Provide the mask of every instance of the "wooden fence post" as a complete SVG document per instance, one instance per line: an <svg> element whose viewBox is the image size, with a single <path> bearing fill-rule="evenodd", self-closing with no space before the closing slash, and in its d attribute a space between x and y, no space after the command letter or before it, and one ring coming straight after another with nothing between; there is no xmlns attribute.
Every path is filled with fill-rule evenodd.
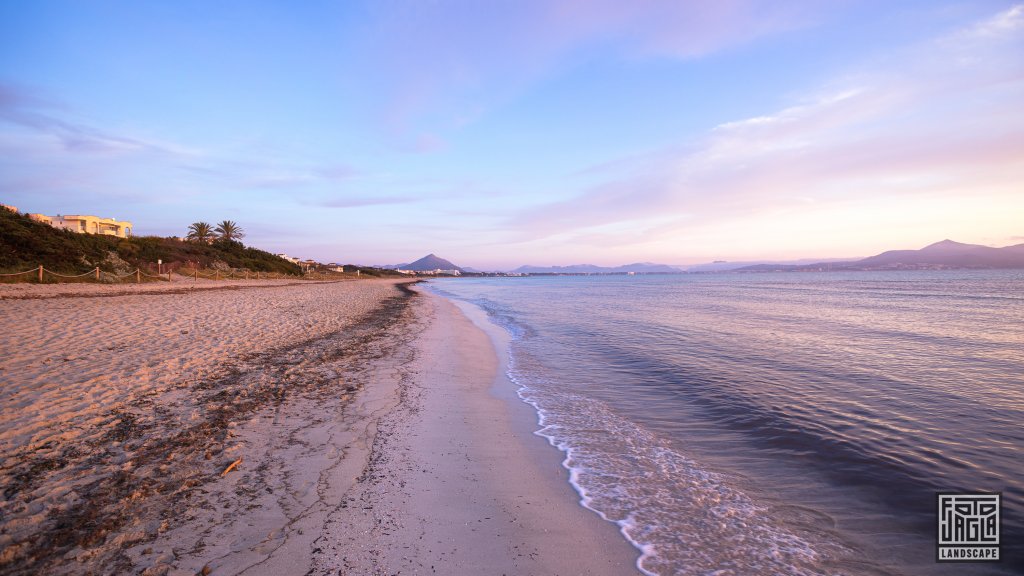
<svg viewBox="0 0 1024 576"><path fill-rule="evenodd" d="M194 268L194 281L197 281L198 277L198 268Z"/></svg>
<svg viewBox="0 0 1024 576"><path fill-rule="evenodd" d="M38 279L39 283L43 283L43 276L44 270L43 265L40 265L38 271Z"/></svg>
<svg viewBox="0 0 1024 576"><path fill-rule="evenodd" d="M139 268L137 268L136 273L136 277L137 283L141 283L141 272Z"/></svg>
<svg viewBox="0 0 1024 576"><path fill-rule="evenodd" d="M100 279L100 268L97 266L95 269L95 277L98 282Z"/></svg>
<svg viewBox="0 0 1024 576"><path fill-rule="evenodd" d="M215 280L219 281L219 270L215 270Z"/></svg>

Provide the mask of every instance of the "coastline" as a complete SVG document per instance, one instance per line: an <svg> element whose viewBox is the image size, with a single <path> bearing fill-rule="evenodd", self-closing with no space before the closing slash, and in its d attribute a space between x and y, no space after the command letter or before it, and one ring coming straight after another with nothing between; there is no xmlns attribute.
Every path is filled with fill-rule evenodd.
<svg viewBox="0 0 1024 576"><path fill-rule="evenodd" d="M450 301L395 281L365 281L136 294L84 293L0 302L0 320L10 330L0 338L3 424L0 433L2 501L0 505L0 568L10 574L105 572L156 574L355 574L414 573L633 574L638 553L611 525L580 505L557 450L536 434L536 415L506 379L494 343Z"/></svg>
<svg viewBox="0 0 1024 576"><path fill-rule="evenodd" d="M505 377L492 339L446 298L418 289L428 322L415 341L416 355L404 401L382 421L369 471L374 481L361 485L352 496L362 505L349 507L331 519L322 539L330 548L314 564L314 573L391 574L637 574L635 563L639 552L618 534L616 527L579 505L579 496L570 485L558 451L536 434L536 413L516 396L514 387Z"/></svg>
<svg viewBox="0 0 1024 576"><path fill-rule="evenodd" d="M452 299L450 300L471 323L490 338L498 356L499 371L489 392L492 396L508 404L509 422L517 439L529 448L532 462L540 463L548 461L551 468L557 467L558 473L546 472L562 486L569 486L570 490L564 491L577 507L588 511L584 515L589 522L598 517L603 528L594 528L607 534L607 526L612 528L619 534L616 539L603 545L606 550L619 550L615 553L633 558L632 570L622 569L621 573L645 574L639 565L643 555L642 544L636 542L626 533L624 524L608 518L600 511L591 507L583 487L579 485L571 454L557 446L555 439L545 433L538 407L523 395L518 383L509 378L509 346L511 339L507 331L493 323L483 309L466 302ZM625 552L621 550L620 542L628 543ZM605 538L606 534L596 534L593 538Z"/></svg>

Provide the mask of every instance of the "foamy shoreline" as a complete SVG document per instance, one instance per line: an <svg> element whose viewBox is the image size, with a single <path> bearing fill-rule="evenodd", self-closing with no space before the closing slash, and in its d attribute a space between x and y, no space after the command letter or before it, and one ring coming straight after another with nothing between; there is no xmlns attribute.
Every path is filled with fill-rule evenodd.
<svg viewBox="0 0 1024 576"><path fill-rule="evenodd" d="M620 535L616 526L581 506L579 495L572 489L560 452L537 434L537 413L521 400L505 372L505 360L494 349L504 333L488 324L480 310L460 309L449 300L418 288L427 324L415 340L416 357L403 402L379 423L380 429L370 470L375 482L360 484L355 493L364 507L352 507L329 522L325 540L330 546L314 565L316 574L330 573L327 568L342 565L345 574L464 574L613 575L636 574L639 552ZM354 546L364 548L353 555Z"/></svg>
<svg viewBox="0 0 1024 576"><path fill-rule="evenodd" d="M611 525L579 506L555 450L533 434L536 415L508 389L501 391L497 357L489 338L440 296L403 294L395 281L253 285L253 281L186 291L140 285L141 293L111 294L121 286L73 286L82 292L67 294L69 286L36 286L0 303L0 446L4 499L0 504L0 571L14 574L103 572L192 575L206 568L217 574L458 573L617 574L632 572L636 554Z"/></svg>

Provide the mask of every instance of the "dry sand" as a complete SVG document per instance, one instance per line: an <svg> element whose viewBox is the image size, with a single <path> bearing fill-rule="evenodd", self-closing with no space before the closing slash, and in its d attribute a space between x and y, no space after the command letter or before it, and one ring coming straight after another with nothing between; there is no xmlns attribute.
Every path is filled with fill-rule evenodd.
<svg viewBox="0 0 1024 576"><path fill-rule="evenodd" d="M636 553L610 525L579 506L555 450L533 434L533 410L516 400L489 339L446 300L430 295L416 296L393 280L283 285L177 292L157 289L105 297L119 288L76 287L83 293L53 297L55 288L23 289L0 304L0 573L293 574L622 574L634 572Z"/></svg>
<svg viewBox="0 0 1024 576"><path fill-rule="evenodd" d="M22 282L18 283L0 283L0 300L11 299L41 299L71 297L109 297L138 294L177 293L189 293L202 290L240 290L267 287L280 287L315 284L321 282L297 279L279 279L217 280L203 278L193 279L174 275L172 281L147 281L139 284L130 281L113 284L88 282L40 284Z"/></svg>

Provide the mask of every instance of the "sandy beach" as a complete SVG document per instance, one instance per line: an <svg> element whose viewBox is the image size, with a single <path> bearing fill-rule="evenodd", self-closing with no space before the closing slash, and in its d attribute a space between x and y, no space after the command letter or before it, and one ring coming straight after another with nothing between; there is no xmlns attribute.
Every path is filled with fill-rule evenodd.
<svg viewBox="0 0 1024 576"><path fill-rule="evenodd" d="M516 398L492 339L452 303L397 280L209 286L205 289L83 286L18 288L0 292L0 487L0 571L11 574L139 573L144 574L634 574L637 553L610 524L580 506L560 464L561 454L537 436L534 410Z"/></svg>

